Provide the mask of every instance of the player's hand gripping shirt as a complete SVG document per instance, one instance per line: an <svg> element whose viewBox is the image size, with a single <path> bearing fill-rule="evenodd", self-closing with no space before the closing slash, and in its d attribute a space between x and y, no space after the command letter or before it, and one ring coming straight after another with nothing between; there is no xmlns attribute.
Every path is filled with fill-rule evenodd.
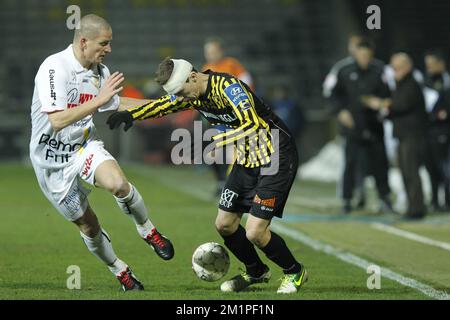
<svg viewBox="0 0 450 320"><path fill-rule="evenodd" d="M32 131L30 146L30 157L33 163L42 168L61 168L69 165L74 159L77 152L81 152L95 137L95 126L93 122L93 115L89 115L57 132L52 127L47 114L68 109L77 107L98 95L100 89L110 74L108 68L101 64L90 70L83 68L74 55L71 45L65 50L49 56L41 65L35 78L35 85L31 109ZM117 94L105 105L98 109L99 111L116 110L119 106L120 101Z"/></svg>
<svg viewBox="0 0 450 320"><path fill-rule="evenodd" d="M208 71L204 72L210 75L206 92L201 98L191 101L178 101L174 95L167 95L142 106L128 109L134 119L158 118L171 113L189 109L196 109L209 122L213 125L223 124L231 129L213 137L217 147L232 144L236 146L237 154L237 164L250 168L258 167L270 163L270 156L274 151L272 140L271 128L280 128L278 124L280 120L274 115L270 108L263 103L259 98L255 96L248 86L230 75Z"/></svg>

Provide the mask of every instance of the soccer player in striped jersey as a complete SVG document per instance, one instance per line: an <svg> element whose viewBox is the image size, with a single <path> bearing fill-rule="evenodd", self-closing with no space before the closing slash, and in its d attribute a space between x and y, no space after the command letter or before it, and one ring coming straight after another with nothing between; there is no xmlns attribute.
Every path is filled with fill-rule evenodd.
<svg viewBox="0 0 450 320"><path fill-rule="evenodd" d="M269 228L273 216L282 217L284 207L298 168L298 155L294 140L286 126L261 99L256 96L246 84L228 74L216 73L211 71L197 72L187 60L166 58L159 66L156 79L168 94L149 103L112 114L107 121L112 130L125 122L125 131L132 126L133 121L160 117L175 112L192 109L196 110L213 125L223 124L232 129L212 137L217 148L227 145L234 145L237 150L237 158L221 194L218 213L215 224L227 247L245 266L247 270L220 285L223 292L236 292L256 283L268 282L271 276L271 272L258 256L255 246L265 253L268 258L283 269L284 275L278 293L296 293L307 279L306 269L296 260L283 239ZM239 224L244 213L249 213L245 229Z"/></svg>
<svg viewBox="0 0 450 320"><path fill-rule="evenodd" d="M202 67L202 71L210 70L216 72L229 74L235 77L249 86L251 90L254 90L254 86L252 77L250 73L236 58L228 56L225 53L223 40L217 37L207 38L204 44L204 55L206 62ZM213 170L218 181L218 185L216 194L220 195L226 180L226 178L231 169L231 165L220 163L213 163L210 168ZM212 127L222 132L227 130L227 126L221 125ZM229 152L225 152L227 155Z"/></svg>

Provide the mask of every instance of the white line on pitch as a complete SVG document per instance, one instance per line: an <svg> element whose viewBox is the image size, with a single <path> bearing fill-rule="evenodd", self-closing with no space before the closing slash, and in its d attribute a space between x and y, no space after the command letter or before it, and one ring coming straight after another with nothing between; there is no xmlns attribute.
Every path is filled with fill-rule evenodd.
<svg viewBox="0 0 450 320"><path fill-rule="evenodd" d="M356 266L366 270L368 266L376 264L361 258L351 253L340 250L328 244L323 243L320 241L313 239L301 232L287 227L278 222L273 221L272 226L273 230L278 232L302 243L312 248L317 251L320 251L333 256L345 262ZM428 285L422 283L414 279L406 277L387 268L381 267L381 275L396 282L419 291L431 298L441 300L450 300L450 295L443 291L439 291Z"/></svg>
<svg viewBox="0 0 450 320"><path fill-rule="evenodd" d="M407 231L391 226L385 224L379 223L372 223L371 226L376 229L382 231L396 235L407 239L437 247L450 251L450 243L438 241Z"/></svg>
<svg viewBox="0 0 450 320"><path fill-rule="evenodd" d="M273 230L290 237L307 245L317 251L321 251L327 254L334 256L343 261L354 265L366 270L368 266L376 264L363 259L353 254L344 252L331 246L311 238L301 232L286 227L274 220L271 225ZM432 298L440 300L450 300L450 295L445 292L437 290L414 279L406 277L400 274L396 273L389 269L381 267L381 275L399 283L417 290ZM192 188L183 187L179 184L176 184L171 181L169 182L165 179L165 184L187 194L189 194L204 201L208 201L205 192L200 191L196 191Z"/></svg>
<svg viewBox="0 0 450 320"><path fill-rule="evenodd" d="M288 198L288 203L290 203L302 206L311 206L324 209L331 208L339 207L339 205L338 201L334 200L335 199L326 198L318 200L317 199L300 196L294 195Z"/></svg>

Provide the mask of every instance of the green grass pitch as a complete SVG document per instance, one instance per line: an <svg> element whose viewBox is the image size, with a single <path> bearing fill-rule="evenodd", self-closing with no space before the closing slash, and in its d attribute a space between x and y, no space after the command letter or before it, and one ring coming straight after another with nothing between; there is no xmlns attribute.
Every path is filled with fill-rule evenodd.
<svg viewBox="0 0 450 320"><path fill-rule="evenodd" d="M275 294L282 272L261 254L272 270L273 276L268 284L257 285L245 292L226 294L219 291L220 281L211 283L198 280L191 269L191 255L199 244L210 241L223 242L213 227L217 210L217 199L213 198L214 181L209 170L190 167L123 167L129 179L137 186L149 206L151 218L158 228L174 242L175 258L164 262L139 238L132 221L120 211L111 195L102 190L93 190L89 198L102 226L110 234L116 254L129 264L145 286L146 291L126 293L119 292L119 283L101 262L87 251L75 226L64 220L50 204L39 189L32 168L14 164L4 164L0 166L1 195L0 250L0 299L250 299L432 299L419 291L382 276L380 289L368 290L366 283L369 274L364 270L288 237L283 236L296 257L306 265L310 275L309 280L297 295L282 296ZM352 218L338 219L338 208L335 204L334 185L312 182L296 181L287 205L283 225L337 248L349 252L444 292L450 291L450 252L445 250L375 230L367 221L374 216L367 212L355 213ZM450 242L450 221L447 216L431 216L429 223L395 223L396 227L443 242ZM67 290L66 282L70 274L65 272L70 265L78 265L81 271L81 290ZM240 265L233 256L227 278L236 274ZM439 218L444 222L437 224L430 223Z"/></svg>

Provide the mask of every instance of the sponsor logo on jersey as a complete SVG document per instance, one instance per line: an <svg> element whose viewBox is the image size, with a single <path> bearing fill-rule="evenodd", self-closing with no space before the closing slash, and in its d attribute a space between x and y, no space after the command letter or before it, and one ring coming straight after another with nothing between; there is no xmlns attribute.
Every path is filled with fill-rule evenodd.
<svg viewBox="0 0 450 320"><path fill-rule="evenodd" d="M244 112L245 111L251 108L251 105L249 101L246 101L242 103L241 108Z"/></svg>
<svg viewBox="0 0 450 320"><path fill-rule="evenodd" d="M230 91L233 96L235 96L240 93L244 91L239 87L235 87L230 90Z"/></svg>
<svg viewBox="0 0 450 320"><path fill-rule="evenodd" d="M81 127L79 128L87 126L92 119L92 115L88 115L87 117L76 122L71 125L75 127Z"/></svg>
<svg viewBox="0 0 450 320"><path fill-rule="evenodd" d="M249 102L249 97L245 92L242 87L239 83L235 83L225 88L224 92L227 96L232 102L235 106L238 106L241 102L243 103L241 107L245 110L249 109L251 106Z"/></svg>
<svg viewBox="0 0 450 320"><path fill-rule="evenodd" d="M69 143L65 143L59 140L53 139L55 138L50 138L50 135L44 134L42 134L39 141L39 144L43 144L47 145L51 148L56 150L59 151L73 152L80 147L82 147L80 143L71 144Z"/></svg>
<svg viewBox="0 0 450 320"><path fill-rule="evenodd" d="M39 140L39 144L43 144L49 147L46 151L45 158L46 161L52 161L58 163L64 163L69 162L70 154L80 148L82 145L78 143L72 144L63 142L50 137L50 135L42 134ZM68 152L63 154L57 154L56 151Z"/></svg>
<svg viewBox="0 0 450 320"><path fill-rule="evenodd" d="M77 89L73 89L69 92L70 96L70 99L72 99L68 101L74 101L71 103L66 104L68 108L73 108L78 106L93 99L96 96L92 94L88 94L82 93L80 94L78 103L73 103L73 102L77 100L72 100L73 99L73 95L77 93L72 91ZM76 99L76 95L75 98Z"/></svg>
<svg viewBox="0 0 450 320"><path fill-rule="evenodd" d="M77 76L75 71L72 71L71 74L71 80L67 83L72 86L77 86L77 87L79 86L79 82L77 80Z"/></svg>
<svg viewBox="0 0 450 320"><path fill-rule="evenodd" d="M69 109L77 106L77 103L76 103L78 96L78 90L77 88L73 88L68 92L67 97L67 102L68 100L67 106Z"/></svg>
<svg viewBox="0 0 450 320"><path fill-rule="evenodd" d="M237 120L237 118L235 114L234 113L230 114L213 114L205 111L199 110L198 111L206 118L210 118L222 121L223 122L233 122Z"/></svg>
<svg viewBox="0 0 450 320"><path fill-rule="evenodd" d="M49 72L49 79L50 91L50 95L53 100L52 106L56 106L56 97L55 84L54 77L55 71L54 69L50 69Z"/></svg>
<svg viewBox="0 0 450 320"><path fill-rule="evenodd" d="M90 154L86 159L85 161L84 168L82 172L82 176L88 176L89 172L91 168L92 163L94 155L95 154Z"/></svg>

